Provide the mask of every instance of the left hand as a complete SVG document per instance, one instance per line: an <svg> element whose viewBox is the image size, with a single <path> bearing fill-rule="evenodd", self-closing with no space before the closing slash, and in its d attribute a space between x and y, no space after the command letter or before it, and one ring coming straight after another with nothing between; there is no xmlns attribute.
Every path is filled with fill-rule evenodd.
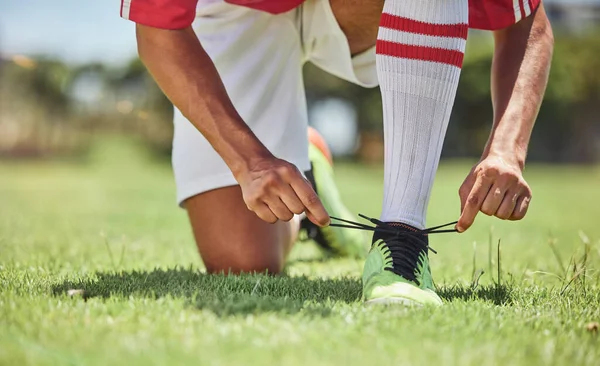
<svg viewBox="0 0 600 366"><path fill-rule="evenodd" d="M456 227L459 232L464 232L472 225L479 211L489 216L495 216L504 220L521 220L527 212L532 196L531 189L523 177L521 166L517 163L496 155L489 155L473 167L469 174L459 189L459 194L461 202L461 215Z"/></svg>

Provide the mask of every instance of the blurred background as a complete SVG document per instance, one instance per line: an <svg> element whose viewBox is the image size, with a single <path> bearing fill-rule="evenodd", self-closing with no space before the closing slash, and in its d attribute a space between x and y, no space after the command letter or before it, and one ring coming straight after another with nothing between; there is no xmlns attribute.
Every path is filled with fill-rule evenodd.
<svg viewBox="0 0 600 366"><path fill-rule="evenodd" d="M169 158L172 134L172 106L162 95L137 58L133 24L119 18L119 0L63 0L59 2L40 0L1 0L0 5L0 158L13 159L85 158L96 141L106 136L125 135L140 141L156 156ZM529 156L532 162L595 164L600 157L600 0L545 0L554 27L556 42L555 54L549 87L533 136ZM379 91L359 88L330 76L307 64L305 75L312 125L322 132L337 156L368 163L379 163L382 159L382 120ZM444 150L445 158L478 157L489 133L492 116L489 75L493 45L490 33L473 31L470 35L462 77Z"/></svg>

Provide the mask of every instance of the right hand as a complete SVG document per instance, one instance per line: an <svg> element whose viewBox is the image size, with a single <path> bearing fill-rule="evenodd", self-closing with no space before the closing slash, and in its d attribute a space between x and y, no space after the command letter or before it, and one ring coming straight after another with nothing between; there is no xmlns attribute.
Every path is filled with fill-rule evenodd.
<svg viewBox="0 0 600 366"><path fill-rule="evenodd" d="M263 220L273 224L279 220L289 221L297 214L305 213L311 222L321 227L329 225L331 219L311 185L294 165L275 157L261 158L252 164L247 170L236 177L241 187L244 200L249 210L253 211Z"/></svg>

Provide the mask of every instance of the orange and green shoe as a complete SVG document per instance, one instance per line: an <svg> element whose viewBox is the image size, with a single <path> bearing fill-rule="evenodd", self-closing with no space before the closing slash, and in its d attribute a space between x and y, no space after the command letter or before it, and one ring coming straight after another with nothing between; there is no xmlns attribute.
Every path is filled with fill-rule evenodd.
<svg viewBox="0 0 600 366"><path fill-rule="evenodd" d="M425 306L439 306L443 304L441 298L436 294L429 264L428 251L433 251L428 244L428 234L447 232L455 232L455 230L438 230L453 223L433 228L421 230L401 223L387 223L361 216L378 225L374 227L339 219L346 224L333 224L342 227L374 231L371 249L367 257L362 275L363 289L363 299L368 304L395 304Z"/></svg>
<svg viewBox="0 0 600 366"><path fill-rule="evenodd" d="M309 158L313 169L305 174L311 182L328 213L332 216L350 220L356 220L355 216L347 209L343 202L334 179L333 163L331 158L331 154L323 138L313 129L309 127ZM366 256L368 250L367 239L363 232L345 230L341 228L332 226L321 228L311 223L308 219L304 219L301 224L302 231L306 233L304 237L314 240L327 255L341 257L345 256L362 258Z"/></svg>

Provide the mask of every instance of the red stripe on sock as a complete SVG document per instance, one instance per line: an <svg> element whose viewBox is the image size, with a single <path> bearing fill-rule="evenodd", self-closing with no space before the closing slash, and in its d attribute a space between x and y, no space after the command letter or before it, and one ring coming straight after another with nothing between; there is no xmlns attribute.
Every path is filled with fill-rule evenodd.
<svg viewBox="0 0 600 366"><path fill-rule="evenodd" d="M377 40L376 50L377 54L401 58L435 62L451 65L461 68L464 57L464 53L454 50L450 50L437 48L402 44L398 43L380 40Z"/></svg>
<svg viewBox="0 0 600 366"><path fill-rule="evenodd" d="M431 36L436 36L467 39L468 29L468 24L439 24L427 23L385 13L383 13L381 18L380 25L382 27L400 31Z"/></svg>

